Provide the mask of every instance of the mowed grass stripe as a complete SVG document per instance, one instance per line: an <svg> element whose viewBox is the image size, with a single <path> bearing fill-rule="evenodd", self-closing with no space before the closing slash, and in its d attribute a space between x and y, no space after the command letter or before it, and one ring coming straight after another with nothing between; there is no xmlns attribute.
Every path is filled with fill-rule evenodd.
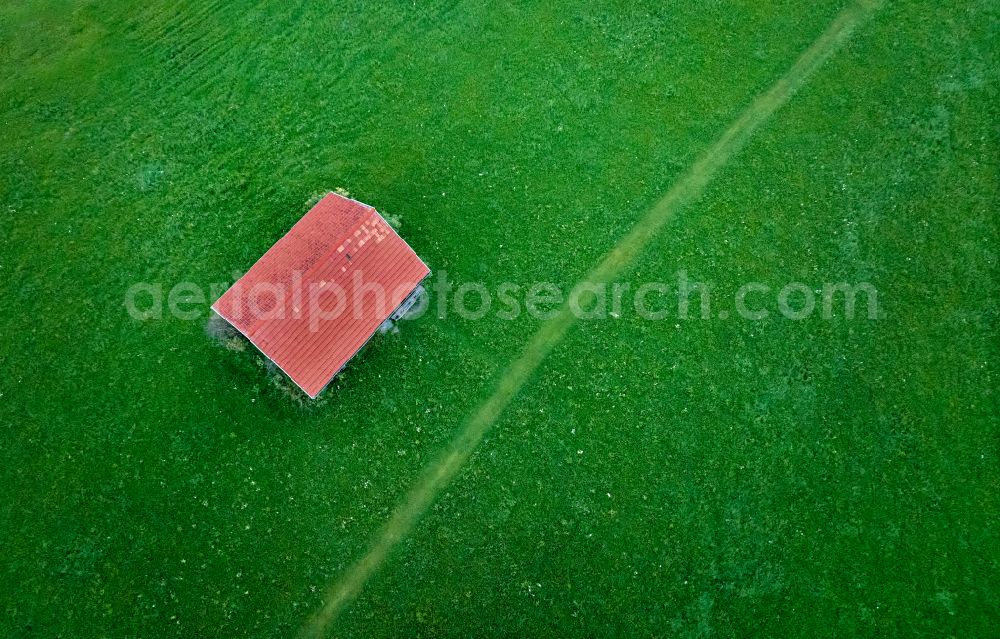
<svg viewBox="0 0 1000 639"><path fill-rule="evenodd" d="M141 40L140 52L145 54L162 55L162 60L172 57L161 51L163 42L178 38L191 31L196 30L210 17L227 6L222 0L212 0L208 2L197 3L192 6L172 3L166 3L159 6L150 6L143 11L142 19L133 21L132 29Z"/></svg>
<svg viewBox="0 0 1000 639"><path fill-rule="evenodd" d="M500 415L549 354L564 338L577 319L566 302L553 318L545 322L503 374L495 390L473 413L443 456L427 467L420 479L408 493L376 536L367 552L344 573L327 591L323 606L302 626L301 635L308 637L323 636L329 626L354 598L400 540L407 536L441 491L456 475ZM876 1L856 3L844 9L818 39L804 52L787 72L749 106L617 245L577 284L577 288L608 283L623 273L647 247L656 233L684 207L695 200L719 171L744 146L757 130L801 88L817 70L882 3Z"/></svg>

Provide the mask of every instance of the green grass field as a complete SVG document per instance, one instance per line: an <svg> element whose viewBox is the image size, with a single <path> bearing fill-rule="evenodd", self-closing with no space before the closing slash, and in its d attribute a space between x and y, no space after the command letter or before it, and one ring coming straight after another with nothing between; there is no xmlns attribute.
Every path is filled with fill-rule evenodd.
<svg viewBox="0 0 1000 639"><path fill-rule="evenodd" d="M417 3L31 2L0 6L0 191L4 217L0 232L0 422L4 426L0 514L0 633L5 637L280 637L300 634L419 481L508 377L507 368L543 325L537 318L424 316L372 344L315 404L302 405L271 385L264 373L206 337L207 301L196 319L136 320L125 311L126 290L136 282L230 284L303 214L314 194L338 187L403 221L402 234L431 267L458 282L574 285L586 276L827 29L849 3L823 0L667 2ZM877 288L879 317L788 320L764 294L753 299L772 310L767 320L621 317L576 323L530 375L468 459L391 551L351 605L322 628L332 636L994 636L1000 623L1000 220L1000 6L988 0L932 3L886 1L717 172L709 184L664 224L617 281L673 281L679 271L713 286L721 309L743 283L869 282Z"/></svg>

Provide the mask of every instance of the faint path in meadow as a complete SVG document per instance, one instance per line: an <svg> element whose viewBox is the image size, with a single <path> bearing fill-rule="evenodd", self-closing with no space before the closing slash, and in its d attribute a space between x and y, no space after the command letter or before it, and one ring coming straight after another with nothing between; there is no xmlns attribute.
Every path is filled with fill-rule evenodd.
<svg viewBox="0 0 1000 639"><path fill-rule="evenodd" d="M375 537L366 553L343 573L328 589L322 607L304 625L301 634L306 637L322 637L330 625L358 594L366 582L383 563L396 544L410 533L419 519L456 475L501 414L548 355L564 338L576 320L567 302L554 317L544 322L519 355L503 373L495 390L473 413L442 456L429 465ZM844 9L821 36L804 52L787 72L749 106L612 250L576 286L609 284L631 266L659 231L684 207L697 199L716 175L746 144L756 131L802 87L822 64L829 59L878 8L881 1L860 1Z"/></svg>

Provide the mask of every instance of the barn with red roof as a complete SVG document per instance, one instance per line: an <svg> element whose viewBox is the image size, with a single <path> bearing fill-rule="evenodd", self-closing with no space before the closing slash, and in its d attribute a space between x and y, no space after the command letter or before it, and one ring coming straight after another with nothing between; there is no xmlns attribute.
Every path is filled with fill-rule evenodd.
<svg viewBox="0 0 1000 639"><path fill-rule="evenodd" d="M414 302L431 270L373 207L331 192L312 208L247 271L211 308L236 328L313 399L388 320L398 319Z"/></svg>

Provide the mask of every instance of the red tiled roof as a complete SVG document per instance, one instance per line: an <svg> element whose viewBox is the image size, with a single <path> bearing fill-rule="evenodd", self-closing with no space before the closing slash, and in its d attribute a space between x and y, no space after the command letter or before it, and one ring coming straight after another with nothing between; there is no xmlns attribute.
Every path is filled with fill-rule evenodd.
<svg viewBox="0 0 1000 639"><path fill-rule="evenodd" d="M431 271L374 208L331 192L309 211L248 270L211 308L233 325L313 399L346 364Z"/></svg>

